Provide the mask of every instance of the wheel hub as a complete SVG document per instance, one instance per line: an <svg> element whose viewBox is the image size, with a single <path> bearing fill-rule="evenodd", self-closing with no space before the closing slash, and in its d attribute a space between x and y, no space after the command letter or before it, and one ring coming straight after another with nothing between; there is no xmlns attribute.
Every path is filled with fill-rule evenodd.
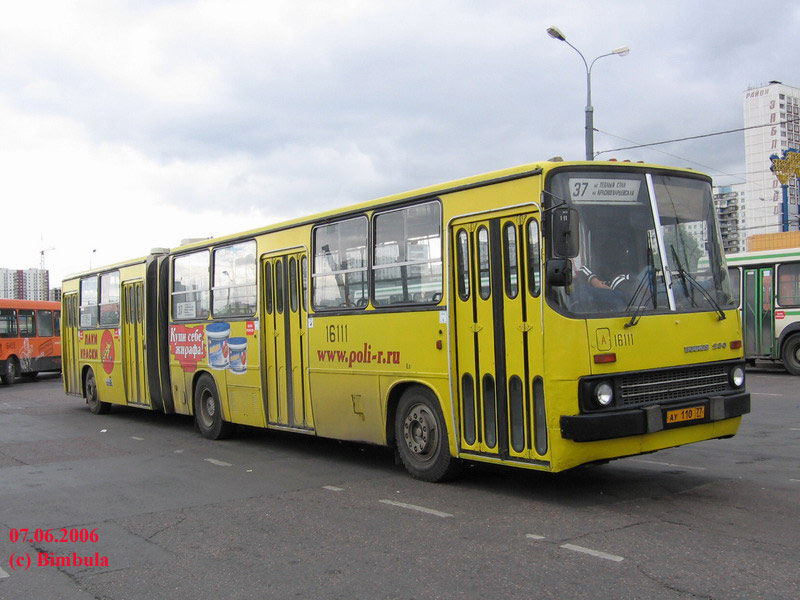
<svg viewBox="0 0 800 600"><path fill-rule="evenodd" d="M208 417L213 418L215 414L215 407L216 407L213 396L208 395L205 400L205 411Z"/></svg>
<svg viewBox="0 0 800 600"><path fill-rule="evenodd" d="M420 405L416 405L410 410L404 421L403 428L405 442L411 452L420 457L423 457L429 454L435 449L436 439L436 431L435 420L426 407Z"/></svg>

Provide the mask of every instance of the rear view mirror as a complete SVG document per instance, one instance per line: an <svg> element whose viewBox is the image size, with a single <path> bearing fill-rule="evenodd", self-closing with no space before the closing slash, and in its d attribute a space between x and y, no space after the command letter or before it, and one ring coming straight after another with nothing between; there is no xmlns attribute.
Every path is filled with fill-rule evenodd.
<svg viewBox="0 0 800 600"><path fill-rule="evenodd" d="M549 286L558 287L563 287L571 285L572 281L572 263L570 259L553 258L546 261L546 272L547 282Z"/></svg>
<svg viewBox="0 0 800 600"><path fill-rule="evenodd" d="M579 253L579 213L573 208L560 207L553 210L551 214L551 229L552 247L554 256L561 258L575 258Z"/></svg>

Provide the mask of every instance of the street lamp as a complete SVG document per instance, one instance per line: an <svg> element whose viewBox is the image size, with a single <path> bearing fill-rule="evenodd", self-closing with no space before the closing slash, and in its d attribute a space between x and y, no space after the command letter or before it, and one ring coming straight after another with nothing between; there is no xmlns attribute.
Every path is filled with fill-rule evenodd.
<svg viewBox="0 0 800 600"><path fill-rule="evenodd" d="M565 38L564 34L556 26L552 26L546 29L549 36L565 43L575 50L579 54L583 61L586 69L587 85L587 98L585 112L585 138L586 160L590 161L594 159L593 142L593 109L591 101L591 71L595 62L601 58L614 55L625 56L630 52L629 46L622 46L597 57L590 63L587 62L583 54Z"/></svg>

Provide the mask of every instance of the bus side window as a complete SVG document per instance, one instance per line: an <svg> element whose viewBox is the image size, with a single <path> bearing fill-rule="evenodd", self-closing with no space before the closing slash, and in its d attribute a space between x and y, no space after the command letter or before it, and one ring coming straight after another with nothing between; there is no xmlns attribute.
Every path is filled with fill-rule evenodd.
<svg viewBox="0 0 800 600"><path fill-rule="evenodd" d="M34 319L34 310L21 310L19 312L19 331L20 337L34 337L36 334L36 329Z"/></svg>
<svg viewBox="0 0 800 600"><path fill-rule="evenodd" d="M0 338L8 338L17 337L17 317L15 309L0 309Z"/></svg>
<svg viewBox="0 0 800 600"><path fill-rule="evenodd" d="M210 285L210 253L206 250L179 256L174 259L173 266L172 299L172 319L207 319L210 311Z"/></svg>
<svg viewBox="0 0 800 600"><path fill-rule="evenodd" d="M441 299L443 286L442 277L441 234L441 210L438 202L428 202L423 204L377 213L374 218L373 263L373 301L376 306L435 303Z"/></svg>
<svg viewBox="0 0 800 600"><path fill-rule="evenodd" d="M778 303L782 306L800 306L800 263L788 263L782 264L778 267Z"/></svg>
<svg viewBox="0 0 800 600"><path fill-rule="evenodd" d="M254 239L214 249L212 300L212 313L214 317L227 316L249 316L255 313L257 301L256 272L256 243Z"/></svg>
<svg viewBox="0 0 800 600"><path fill-rule="evenodd" d="M80 328L92 328L97 326L98 322L98 280L97 276L92 276L81 279L80 284Z"/></svg>
<svg viewBox="0 0 800 600"><path fill-rule="evenodd" d="M313 232L312 295L312 305L317 309L362 308L366 305L368 297L367 256L367 217L358 217L316 227Z"/></svg>
<svg viewBox="0 0 800 600"><path fill-rule="evenodd" d="M120 324L120 278L119 271L112 271L114 272L105 273L100 276L100 289L99 322L100 326L115 326Z"/></svg>
<svg viewBox="0 0 800 600"><path fill-rule="evenodd" d="M36 313L36 322L38 334L41 337L53 337L53 312L49 310L38 310Z"/></svg>

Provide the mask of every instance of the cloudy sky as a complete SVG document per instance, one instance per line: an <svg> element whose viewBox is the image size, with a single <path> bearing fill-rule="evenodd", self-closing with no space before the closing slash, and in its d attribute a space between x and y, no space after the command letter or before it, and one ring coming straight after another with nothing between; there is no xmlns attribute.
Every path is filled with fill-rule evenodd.
<svg viewBox="0 0 800 600"><path fill-rule="evenodd" d="M559 155L567 159L584 158L585 70L578 53L544 32L556 24L589 61L623 44L632 47L628 57L604 57L591 72L597 151L741 128L744 90L776 80L800 87L795 47L800 33L800 4L795 2L695 1L564 2L509 0L165 1L30 1L8 3L0 21L0 187L2 268L37 268L42 248L54 283L69 273L146 254L152 246L172 247L184 238L227 234L299 215ZM691 167L713 175L717 184L744 181L743 133L734 133L693 141L599 155Z"/></svg>

